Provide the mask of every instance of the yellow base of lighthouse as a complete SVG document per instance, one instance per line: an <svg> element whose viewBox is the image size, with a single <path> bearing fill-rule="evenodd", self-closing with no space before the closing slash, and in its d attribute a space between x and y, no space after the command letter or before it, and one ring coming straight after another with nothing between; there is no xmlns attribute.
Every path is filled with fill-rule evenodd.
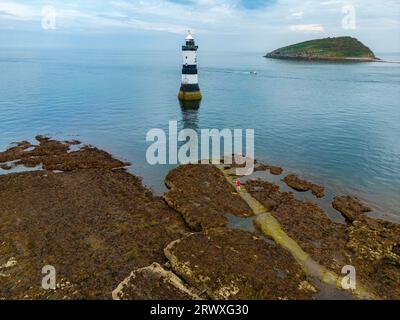
<svg viewBox="0 0 400 320"><path fill-rule="evenodd" d="M202 95L200 91L186 92L185 92L181 90L178 95L179 100L184 101L199 101L202 99Z"/></svg>

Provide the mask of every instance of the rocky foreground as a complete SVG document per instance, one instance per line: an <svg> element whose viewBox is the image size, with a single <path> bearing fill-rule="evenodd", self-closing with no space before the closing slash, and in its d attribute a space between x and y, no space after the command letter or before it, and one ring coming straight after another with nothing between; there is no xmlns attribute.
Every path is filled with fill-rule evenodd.
<svg viewBox="0 0 400 320"><path fill-rule="evenodd" d="M231 174L231 166L192 165L182 166L170 172L165 181L170 190L162 198L154 196L136 177L125 171L126 164L97 148L81 145L79 141L56 141L39 135L35 146L25 140L0 154L0 167L7 171L18 165L39 168L35 171L0 175L0 299L319 299L323 283L327 283L339 296L343 292L335 281L327 281L325 275L329 274L331 279L339 279L343 265L353 265L357 271L357 289L350 292L352 298L400 299L400 225L367 217L368 208L352 197L336 197L332 205L346 217L346 224L333 223L324 211L314 203L297 200L293 192L281 192L278 186L260 179L248 181L241 192L237 192L232 183L236 177ZM316 197L324 197L324 188L289 174L285 182L295 190L313 192ZM42 268L45 264L54 266L57 272L57 290L42 290ZM256 227L252 232L229 227L228 216L254 220ZM277 175L284 173L281 168L260 164L257 170L268 170Z"/></svg>

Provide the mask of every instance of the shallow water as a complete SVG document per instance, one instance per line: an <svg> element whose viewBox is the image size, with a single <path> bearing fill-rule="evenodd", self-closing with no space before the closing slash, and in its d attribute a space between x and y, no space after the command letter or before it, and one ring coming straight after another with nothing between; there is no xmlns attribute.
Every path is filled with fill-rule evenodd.
<svg viewBox="0 0 400 320"><path fill-rule="evenodd" d="M225 53L199 52L200 83L204 97L199 110L182 110L176 98L180 80L181 54L178 47L176 52L124 52L77 50L1 49L0 58L0 148L5 149L11 141L32 140L36 134L46 134L63 139L76 138L105 149L122 159L133 162L131 170L144 178L144 182L158 192L164 192L163 177L173 166L149 166L144 155L149 144L145 140L146 133L153 128L168 129L168 121L177 119L180 128L255 128L256 157L261 161L282 166L288 171L298 172L310 180L328 187L328 195L347 193L356 195L369 202L379 211L400 217L400 107L400 63L334 63L281 61L262 58L262 53ZM383 58L400 62L400 55L378 55ZM249 73L257 70L257 75Z"/></svg>

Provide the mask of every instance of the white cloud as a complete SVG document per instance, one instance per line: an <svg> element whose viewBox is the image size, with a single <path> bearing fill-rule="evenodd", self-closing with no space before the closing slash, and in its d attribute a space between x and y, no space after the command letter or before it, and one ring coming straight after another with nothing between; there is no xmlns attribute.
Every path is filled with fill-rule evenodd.
<svg viewBox="0 0 400 320"><path fill-rule="evenodd" d="M237 46L242 41L249 43L255 40L257 46L266 45L270 46L279 45L283 42L302 39L309 33L326 33L326 35L345 35L350 33L354 36L384 43L384 39L393 43L393 34L398 33L400 26L399 18L400 6L399 0L385 0L381 1L371 0L276 0L265 6L261 6L257 9L245 9L241 4L242 0L194 0L190 1L144 0L72 0L68 1L56 0L0 0L0 29L12 28L25 30L40 24L42 7L47 4L54 6L57 12L57 27L65 32L76 33L80 32L91 33L117 33L123 31L140 30L170 33L183 33L190 28L197 34L207 35L207 39L214 37L214 44L226 36L237 39ZM346 30L341 27L344 15L342 11L343 6L350 3L355 6L357 18L357 30Z"/></svg>
<svg viewBox="0 0 400 320"><path fill-rule="evenodd" d="M26 20L24 21L36 19L40 17L40 11L36 8L32 6L13 2L0 2L0 15L4 18L18 20Z"/></svg>
<svg viewBox="0 0 400 320"><path fill-rule="evenodd" d="M185 4L177 2L161 0L112 0L94 1L72 0L67 2L59 0L52 0L50 4L56 8L58 17L65 29L76 27L109 31L113 28L135 28L149 30L155 30L175 33L190 28L203 33L240 34L265 30L288 29L294 31L312 31L316 32L331 31L341 31L341 22L343 17L342 6L351 2L355 5L360 25L366 27L376 24L380 29L387 28L393 28L398 26L398 13L400 9L400 3L395 0L386 0L378 3L374 0L328 0L324 1L312 0L277 0L269 5L255 10L247 10L239 5L239 0L194 0ZM20 21L36 21L41 18L40 13L41 7L49 2L43 0L23 1L0 1L0 14L2 18ZM293 24L293 19L302 19L302 24ZM324 20L324 28L318 25Z"/></svg>
<svg viewBox="0 0 400 320"><path fill-rule="evenodd" d="M298 11L300 12L293 12L291 15L292 17L299 18L303 17L304 13L303 11Z"/></svg>
<svg viewBox="0 0 400 320"><path fill-rule="evenodd" d="M324 26L323 26L319 24L301 24L299 25L290 25L289 27L291 31L300 32L310 32L321 33L325 31Z"/></svg>

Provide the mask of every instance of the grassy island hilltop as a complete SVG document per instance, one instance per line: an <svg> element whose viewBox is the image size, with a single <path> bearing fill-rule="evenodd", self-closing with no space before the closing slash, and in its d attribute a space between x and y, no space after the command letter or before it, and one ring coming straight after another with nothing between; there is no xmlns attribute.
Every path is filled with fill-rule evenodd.
<svg viewBox="0 0 400 320"><path fill-rule="evenodd" d="M329 38L313 40L300 43L277 49L267 54L265 57L269 58L282 59L307 60L345 60L368 61L374 61L379 60L371 50L361 42L355 38L349 37L338 37L334 38Z"/></svg>

